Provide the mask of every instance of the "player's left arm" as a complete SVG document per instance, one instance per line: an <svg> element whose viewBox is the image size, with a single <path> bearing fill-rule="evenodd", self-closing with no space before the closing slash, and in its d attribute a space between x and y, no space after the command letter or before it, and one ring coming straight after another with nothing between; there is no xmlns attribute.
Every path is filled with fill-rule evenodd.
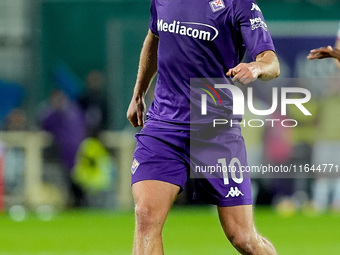
<svg viewBox="0 0 340 255"><path fill-rule="evenodd" d="M241 63L229 70L226 75L229 76L233 76L233 81L246 85L254 81L258 78L271 79L279 76L280 72L279 62L275 52L275 48L265 20L261 10L254 0L233 1L234 18L233 21L235 27L239 29L245 46L248 52L250 57L253 61L249 63Z"/></svg>
<svg viewBox="0 0 340 255"><path fill-rule="evenodd" d="M229 76L233 76L233 81L238 82L244 85L248 84L254 81L258 78L267 79L272 79L278 77L280 74L280 68L278 59L274 51L269 50L262 52L257 55L255 61L248 63L239 63L236 67L229 69L226 75Z"/></svg>

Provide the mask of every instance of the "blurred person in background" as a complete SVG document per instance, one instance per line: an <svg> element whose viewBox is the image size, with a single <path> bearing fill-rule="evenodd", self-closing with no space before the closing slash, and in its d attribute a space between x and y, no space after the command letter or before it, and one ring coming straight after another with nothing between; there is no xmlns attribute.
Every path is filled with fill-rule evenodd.
<svg viewBox="0 0 340 255"><path fill-rule="evenodd" d="M316 99L312 98L307 102L304 105L312 115L308 116L304 115L295 105L288 105L287 108L290 117L298 122L298 125L292 129L293 151L291 159L291 162L294 166L307 165L311 166L313 162L312 157L314 146L317 134L317 130L315 128L317 122L318 114L318 103L319 103ZM293 191L292 196L292 200L297 208L298 209L308 209L311 196L311 183L313 175L313 172L305 173L296 172L294 175Z"/></svg>
<svg viewBox="0 0 340 255"><path fill-rule="evenodd" d="M285 166L289 164L291 159L292 153L292 132L291 128L287 128L281 125L278 125L273 128L268 122L264 131L263 138L264 150L263 155L263 159L264 163L273 166ZM278 174L272 173L267 176L272 176L269 181L269 186L272 193L272 203L280 208L282 204L291 204L290 198L289 198L292 193L292 179L285 176L275 176ZM269 119L277 119L279 123L285 119L280 113L280 109L271 114Z"/></svg>
<svg viewBox="0 0 340 255"><path fill-rule="evenodd" d="M100 131L107 129L107 125L108 113L107 104L105 94L103 88L105 80L103 73L98 70L91 70L88 74L85 82L86 86L86 90L84 94L79 98L78 102L85 115L86 119L87 136L96 137Z"/></svg>
<svg viewBox="0 0 340 255"><path fill-rule="evenodd" d="M86 193L88 206L95 207L108 207L113 206L115 201L116 181L116 177L118 170L116 164L112 161L111 156L101 141L95 137L88 137L81 143L77 152L77 156L72 175L73 181L81 187Z"/></svg>
<svg viewBox="0 0 340 255"><path fill-rule="evenodd" d="M62 164L65 169L66 180L68 184L71 203L71 206L86 206L86 199L84 191L72 180L71 176L76 160L76 156L79 146L86 137L86 122L83 113L77 103L71 101L63 91L55 89L51 93L48 105L42 109L40 116L40 124L43 129L49 132L53 135L54 141L58 149Z"/></svg>
<svg viewBox="0 0 340 255"><path fill-rule="evenodd" d="M85 92L78 100L79 105L84 114L86 121L86 138L81 144L77 153L76 163L72 177L74 181L86 191L88 200L89 206L106 206L113 197L115 178L118 171L117 166L111 158L111 155L106 147L100 137L100 133L108 128L108 111L106 97L104 91L105 79L104 74L100 71L95 69L88 72L85 82L86 87Z"/></svg>

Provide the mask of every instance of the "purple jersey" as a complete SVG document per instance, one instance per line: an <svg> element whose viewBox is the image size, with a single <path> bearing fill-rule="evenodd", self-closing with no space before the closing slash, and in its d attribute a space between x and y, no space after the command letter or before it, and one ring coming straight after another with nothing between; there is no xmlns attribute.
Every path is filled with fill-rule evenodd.
<svg viewBox="0 0 340 255"><path fill-rule="evenodd" d="M242 59L246 49L253 60L258 54L267 50L274 50L273 42L269 33L261 11L257 4L252 0L217 0L213 1L207 0L152 0L151 11L150 30L159 37L158 54L158 76L155 91L155 98L149 110L147 117L169 123L180 124L190 124L190 78L206 78L210 77L219 78L225 78L225 83L229 83L225 75L228 70L236 66ZM224 106L230 109L232 105L231 94L225 93L229 99Z"/></svg>

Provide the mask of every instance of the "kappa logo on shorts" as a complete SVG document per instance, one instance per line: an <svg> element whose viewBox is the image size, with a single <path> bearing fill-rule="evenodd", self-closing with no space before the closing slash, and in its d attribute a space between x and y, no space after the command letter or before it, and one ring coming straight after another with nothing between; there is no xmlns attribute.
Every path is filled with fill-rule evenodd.
<svg viewBox="0 0 340 255"><path fill-rule="evenodd" d="M244 194L236 187L231 187L228 193L225 197L228 198L229 196L233 197L237 197L241 195L244 196Z"/></svg>
<svg viewBox="0 0 340 255"><path fill-rule="evenodd" d="M213 12L216 12L225 8L225 6L223 0L214 0L209 2L211 8Z"/></svg>
<svg viewBox="0 0 340 255"><path fill-rule="evenodd" d="M137 169L140 164L134 157L134 161L133 159L131 170L132 174L134 174L135 173Z"/></svg>

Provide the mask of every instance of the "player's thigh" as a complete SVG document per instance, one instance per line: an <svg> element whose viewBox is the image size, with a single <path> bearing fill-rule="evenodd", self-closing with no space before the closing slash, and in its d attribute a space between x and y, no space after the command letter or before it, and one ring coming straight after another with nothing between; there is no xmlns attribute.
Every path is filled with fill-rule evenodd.
<svg viewBox="0 0 340 255"><path fill-rule="evenodd" d="M185 159L187 158L188 151L187 150L187 145L189 137L188 132L179 132L175 130L154 127L147 123L144 128L136 135L137 143L133 159L133 162L131 170L131 182L133 186L139 182L150 180L156 180L162 182L171 183L170 187L179 186L183 191L188 175L188 164Z"/></svg>
<svg viewBox="0 0 340 255"><path fill-rule="evenodd" d="M180 186L166 182L155 180L146 180L137 182L132 185L132 191L136 206L136 212L149 217L156 217L165 218L171 206L180 190Z"/></svg>
<svg viewBox="0 0 340 255"><path fill-rule="evenodd" d="M220 221L223 229L226 235L230 240L237 236L241 233L245 235L251 236L256 234L256 230L255 228L253 214L253 210L252 205L239 205L241 206L222 207L218 207L218 212Z"/></svg>

